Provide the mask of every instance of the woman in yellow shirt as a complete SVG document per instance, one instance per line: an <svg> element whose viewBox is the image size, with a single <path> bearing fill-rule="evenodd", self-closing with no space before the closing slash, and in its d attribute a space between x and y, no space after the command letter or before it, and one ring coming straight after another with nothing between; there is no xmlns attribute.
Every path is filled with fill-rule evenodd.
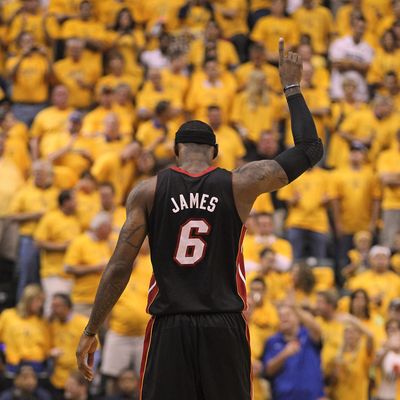
<svg viewBox="0 0 400 400"><path fill-rule="evenodd" d="M278 122L283 117L284 111L284 104L280 98L268 90L267 78L263 71L259 70L253 70L250 74L248 83L244 92L236 95L233 105L231 116L231 121L244 138L258 142L262 131L276 131Z"/></svg>
<svg viewBox="0 0 400 400"><path fill-rule="evenodd" d="M0 342L4 344L5 348L6 367L5 375L10 378L14 376L20 364L22 363L30 365L42 377L46 377L46 361L49 355L50 347L50 338L49 329L47 323L42 317L42 312L44 301L44 294L39 285L32 284L25 287L21 298L15 308L8 309L2 312L0 316Z"/></svg>
<svg viewBox="0 0 400 400"><path fill-rule="evenodd" d="M373 350L373 337L370 331L361 324L358 319L350 316L346 316L346 325L343 337L343 345L336 359L336 384L333 390L332 397L333 400L368 400L369 376L369 368L372 362Z"/></svg>

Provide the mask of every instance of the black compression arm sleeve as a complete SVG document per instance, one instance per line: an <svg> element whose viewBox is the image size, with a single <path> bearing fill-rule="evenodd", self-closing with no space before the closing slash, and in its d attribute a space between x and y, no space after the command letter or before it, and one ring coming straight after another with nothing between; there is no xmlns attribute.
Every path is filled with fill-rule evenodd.
<svg viewBox="0 0 400 400"><path fill-rule="evenodd" d="M317 134L316 127L309 109L301 93L297 93L287 98L291 119L291 126L295 145L294 147L279 154L275 159L285 171L288 177L289 183L295 179L308 169L315 165L322 157L323 153L323 145Z"/></svg>

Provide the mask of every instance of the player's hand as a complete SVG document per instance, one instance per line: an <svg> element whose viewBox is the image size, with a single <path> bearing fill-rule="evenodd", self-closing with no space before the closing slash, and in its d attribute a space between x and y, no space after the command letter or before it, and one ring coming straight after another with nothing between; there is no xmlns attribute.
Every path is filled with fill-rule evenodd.
<svg viewBox="0 0 400 400"><path fill-rule="evenodd" d="M98 342L96 336L89 336L82 334L76 353L77 363L79 370L84 376L86 380L92 381L94 376L93 368L94 358L94 354L98 346Z"/></svg>
<svg viewBox="0 0 400 400"><path fill-rule="evenodd" d="M296 84L300 84L302 73L302 60L300 55L294 52L289 51L286 55L284 45L284 39L280 37L279 42L279 71L282 87L284 88L290 85Z"/></svg>

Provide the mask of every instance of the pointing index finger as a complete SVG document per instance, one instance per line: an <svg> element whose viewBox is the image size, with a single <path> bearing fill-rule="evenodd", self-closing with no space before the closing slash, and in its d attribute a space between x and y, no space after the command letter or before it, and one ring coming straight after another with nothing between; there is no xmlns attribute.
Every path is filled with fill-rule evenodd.
<svg viewBox="0 0 400 400"><path fill-rule="evenodd" d="M279 39L279 64L283 64L284 56L284 40L281 36Z"/></svg>

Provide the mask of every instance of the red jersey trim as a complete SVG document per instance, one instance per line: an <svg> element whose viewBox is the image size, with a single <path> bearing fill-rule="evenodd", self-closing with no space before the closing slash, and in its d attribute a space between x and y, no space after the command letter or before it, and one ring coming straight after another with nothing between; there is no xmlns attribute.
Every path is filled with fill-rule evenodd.
<svg viewBox="0 0 400 400"><path fill-rule="evenodd" d="M147 313L149 313L149 310L151 306L155 300L159 292L159 290L154 274L151 277L149 286L148 295L148 300L146 310Z"/></svg>
<svg viewBox="0 0 400 400"><path fill-rule="evenodd" d="M247 299L246 282L246 278L242 248L244 238L246 231L245 225L243 225L240 236L238 247L238 251L236 259L236 280L237 292L243 302L244 310L247 309Z"/></svg>
<svg viewBox="0 0 400 400"><path fill-rule="evenodd" d="M143 392L143 386L144 380L147 364L152 338L153 328L155 320L153 316L149 321L146 328L144 343L143 352L140 371L140 391L139 400L142 400Z"/></svg>
<svg viewBox="0 0 400 400"><path fill-rule="evenodd" d="M199 173L195 174L193 174L183 169L176 166L171 166L170 169L180 173L182 173L188 176L193 177L200 177L216 169L218 167L214 166L211 166Z"/></svg>

